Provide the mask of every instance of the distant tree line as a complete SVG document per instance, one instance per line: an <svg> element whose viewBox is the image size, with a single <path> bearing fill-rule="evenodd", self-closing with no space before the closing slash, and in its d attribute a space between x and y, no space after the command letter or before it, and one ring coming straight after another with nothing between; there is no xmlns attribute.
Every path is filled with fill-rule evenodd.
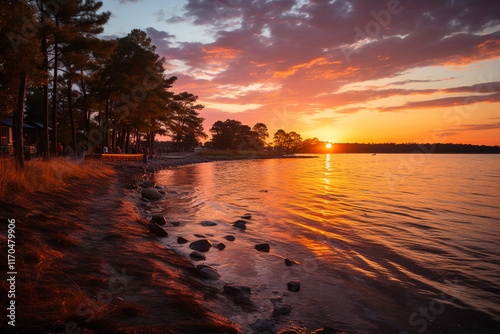
<svg viewBox="0 0 500 334"><path fill-rule="evenodd" d="M315 137L303 140L300 134L293 131L287 132L282 129L277 130L272 137L273 141L268 143L264 142L269 136L268 130L266 125L262 123L258 123L251 127L235 120L228 119L225 121L219 121L215 122L210 130L213 138L204 144L207 149L228 150L252 150L257 151L266 149L288 154L295 153L409 153L486 153L493 154L500 153L500 146L493 146L462 144L432 144L404 143L400 144L392 143L333 143L326 141L322 141ZM330 148L326 147L328 143L332 146Z"/></svg>
<svg viewBox="0 0 500 334"><path fill-rule="evenodd" d="M432 144L428 143L424 144L410 143L397 144L393 143L383 143L379 144L371 143L335 143L332 150L336 153L458 153L480 153L495 154L500 153L500 146L494 146L476 145L466 144L438 143Z"/></svg>

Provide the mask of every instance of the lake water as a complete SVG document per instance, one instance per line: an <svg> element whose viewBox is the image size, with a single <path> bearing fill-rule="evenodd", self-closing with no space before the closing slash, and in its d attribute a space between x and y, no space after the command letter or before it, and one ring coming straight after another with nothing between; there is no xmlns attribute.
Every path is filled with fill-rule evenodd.
<svg viewBox="0 0 500 334"><path fill-rule="evenodd" d="M321 155L312 159L286 159L220 162L192 165L164 171L157 175L158 183L165 185L170 193L164 204L168 219L185 222L181 227L169 228L170 237L166 244L185 254L191 253L188 247L174 244L177 235L195 241L194 233L202 234L215 243L224 242L227 247L222 252L214 248L207 253L207 260L201 263L213 266L219 271L224 282L248 285L252 288L252 298L260 307L259 312L233 316L232 320L244 324L255 318L269 318L273 307L268 298L278 294L294 308L291 314L272 318L280 329L293 325L312 330L326 325L351 333L500 333L500 155ZM234 228L232 223L247 212L252 215L245 232ZM301 291L296 293L287 291L285 283L295 279L302 281ZM272 247L270 253L257 252L253 246L259 243L268 243ZM300 264L291 267L285 266L283 258L290 258ZM202 220L211 220L219 225L212 227L200 226ZM226 235L235 235L236 241L232 242L222 239Z"/></svg>

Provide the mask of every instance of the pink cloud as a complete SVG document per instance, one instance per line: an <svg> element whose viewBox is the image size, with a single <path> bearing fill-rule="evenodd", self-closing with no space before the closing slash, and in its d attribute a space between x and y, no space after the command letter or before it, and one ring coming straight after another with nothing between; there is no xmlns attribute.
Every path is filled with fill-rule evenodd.
<svg viewBox="0 0 500 334"><path fill-rule="evenodd" d="M264 105L257 110L227 115L222 111L212 110L204 112L208 119L219 117L248 119L264 116L274 106L289 106L299 114L313 114L325 109L340 108L339 114L356 112L349 104L360 103L397 95L404 96L440 93L467 93L462 97L441 97L427 101L409 102L400 106L383 108L379 111L395 111L462 104L479 87L453 87L443 90L425 90L391 89L343 92L338 91L346 84L384 78L392 78L408 70L426 66L463 65L500 57L500 31L485 34L485 30L500 24L500 2L491 0L433 1L384 0L370 1L360 0L312 1L302 6L295 0L251 1L233 0L209 1L189 0L178 20L189 20L214 32L215 41L210 43L181 43L173 48L170 34L151 29L147 31L173 70L176 62L182 62L188 68L180 73L171 73L179 77L174 87L176 91L191 91L204 100L220 103L249 104ZM224 93L228 86L247 87L253 84L272 85L280 87L278 91L249 91L229 97ZM498 90L485 97L481 97L480 102L499 102ZM443 79L395 81L393 85L415 82L435 82ZM393 3L392 13L388 3ZM351 52L346 58L346 49Z"/></svg>

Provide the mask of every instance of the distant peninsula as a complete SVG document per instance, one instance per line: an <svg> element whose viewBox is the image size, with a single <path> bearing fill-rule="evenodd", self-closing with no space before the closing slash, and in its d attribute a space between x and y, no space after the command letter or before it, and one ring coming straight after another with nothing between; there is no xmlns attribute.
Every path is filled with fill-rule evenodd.
<svg viewBox="0 0 500 334"><path fill-rule="evenodd" d="M500 145L493 146L464 144L438 143L432 144L428 143L424 144L410 143L399 144L393 143L335 143L331 149L332 153L424 153L429 154L433 153L442 154L500 154Z"/></svg>

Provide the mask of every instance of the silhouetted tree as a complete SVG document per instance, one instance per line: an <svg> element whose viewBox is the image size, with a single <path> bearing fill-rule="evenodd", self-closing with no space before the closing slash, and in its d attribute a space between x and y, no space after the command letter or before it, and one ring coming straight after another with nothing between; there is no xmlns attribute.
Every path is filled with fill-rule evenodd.
<svg viewBox="0 0 500 334"><path fill-rule="evenodd" d="M208 147L219 149L246 150L258 150L262 148L264 144L264 142L260 140L258 131L252 130L248 125L244 125L239 121L227 119L225 122L219 121L215 122L210 130L212 134L212 139L207 144ZM261 130L261 137L265 139L265 133L267 133L267 127L262 123L258 123L256 129Z"/></svg>
<svg viewBox="0 0 500 334"><path fill-rule="evenodd" d="M268 130L266 125L263 123L257 123L253 126L252 130L253 130L255 134L256 144L258 145L258 149L262 149L265 145L266 140L269 136Z"/></svg>
<svg viewBox="0 0 500 334"><path fill-rule="evenodd" d="M176 150L190 150L199 144L198 139L203 139L207 137L203 130L203 123L204 119L200 117L198 111L202 110L204 106L200 104L196 104L198 96L192 94L187 92L183 92L174 96L172 101L169 105L170 110L172 111L170 119L166 122L171 134L172 139Z"/></svg>
<svg viewBox="0 0 500 334"><path fill-rule="evenodd" d="M293 132L288 133L281 129L280 129L273 135L274 143L275 147L281 150L285 150L289 153L296 151L300 149L302 144L302 139L299 133Z"/></svg>

